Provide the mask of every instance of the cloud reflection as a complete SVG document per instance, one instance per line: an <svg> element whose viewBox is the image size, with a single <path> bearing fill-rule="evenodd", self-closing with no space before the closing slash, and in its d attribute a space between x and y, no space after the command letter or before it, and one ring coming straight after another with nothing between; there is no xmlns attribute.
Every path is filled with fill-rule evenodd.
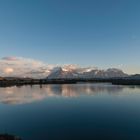
<svg viewBox="0 0 140 140"><path fill-rule="evenodd" d="M31 86L13 87L4 88L0 88L0 101L1 103L10 104L17 104L30 103L36 101L42 100L51 97L69 97L88 96L93 95L112 94L119 94L123 89L123 87L121 86L116 86L108 84L81 84L69 85L65 84L67 85L46 85L38 86L40 85Z"/></svg>

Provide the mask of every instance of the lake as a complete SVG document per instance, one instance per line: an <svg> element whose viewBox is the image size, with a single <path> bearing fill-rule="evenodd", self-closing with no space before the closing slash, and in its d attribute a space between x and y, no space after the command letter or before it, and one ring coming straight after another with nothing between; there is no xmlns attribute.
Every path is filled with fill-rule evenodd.
<svg viewBox="0 0 140 140"><path fill-rule="evenodd" d="M105 140L140 140L140 87L136 86L120 86L108 84L108 83L101 84L87 84L53 85L39 85L29 86L0 88L0 133L7 133L14 134L20 136L24 140L79 140L96 140L100 139Z"/></svg>

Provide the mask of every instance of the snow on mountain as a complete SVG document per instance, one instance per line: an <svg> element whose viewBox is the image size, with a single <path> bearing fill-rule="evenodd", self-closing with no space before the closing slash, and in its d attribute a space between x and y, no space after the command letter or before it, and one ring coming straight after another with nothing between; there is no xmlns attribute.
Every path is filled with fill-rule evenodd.
<svg viewBox="0 0 140 140"><path fill-rule="evenodd" d="M50 79L61 79L62 77L62 79L66 78L71 79L72 78L76 78L77 76L77 74L76 69L74 69L63 67L56 67L56 69L55 67L53 71L52 69L52 73L51 71L50 76L49 74L47 78Z"/></svg>
<svg viewBox="0 0 140 140"><path fill-rule="evenodd" d="M79 67L70 69L72 68L70 67L71 68L67 67L68 68L62 67L57 68L59 67L55 68L54 67L55 71L52 71L48 77L46 78L51 79L66 79L81 78L108 78L121 77L125 77L128 75L126 74L122 71L118 69L114 69L100 70L96 68L81 68Z"/></svg>

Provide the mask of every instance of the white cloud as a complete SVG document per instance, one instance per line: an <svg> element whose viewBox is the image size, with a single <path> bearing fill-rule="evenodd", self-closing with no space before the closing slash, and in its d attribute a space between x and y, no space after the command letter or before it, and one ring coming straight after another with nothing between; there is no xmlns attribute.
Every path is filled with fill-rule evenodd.
<svg viewBox="0 0 140 140"><path fill-rule="evenodd" d="M11 56L13 57L4 57L0 59L0 76L13 76L26 77L31 76L35 77L34 76L38 77L43 76L47 76L48 71L49 73L48 69L52 68L51 67L45 63L42 62L37 60L30 59L19 57L15 57ZM34 74L35 73L37 74Z"/></svg>

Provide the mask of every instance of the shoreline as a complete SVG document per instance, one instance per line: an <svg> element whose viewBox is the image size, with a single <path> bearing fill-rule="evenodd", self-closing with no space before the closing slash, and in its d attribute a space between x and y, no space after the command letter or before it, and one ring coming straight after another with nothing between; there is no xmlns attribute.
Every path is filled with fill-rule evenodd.
<svg viewBox="0 0 140 140"><path fill-rule="evenodd" d="M29 79L23 78L25 79L18 78L20 79L12 78L14 79L10 78L12 79L6 79L0 80L0 87L5 87L16 86L33 85L39 85L56 84L69 84L86 83L111 83L113 85L140 85L140 79L136 79L124 78L104 78L88 79L31 79L27 78Z"/></svg>

